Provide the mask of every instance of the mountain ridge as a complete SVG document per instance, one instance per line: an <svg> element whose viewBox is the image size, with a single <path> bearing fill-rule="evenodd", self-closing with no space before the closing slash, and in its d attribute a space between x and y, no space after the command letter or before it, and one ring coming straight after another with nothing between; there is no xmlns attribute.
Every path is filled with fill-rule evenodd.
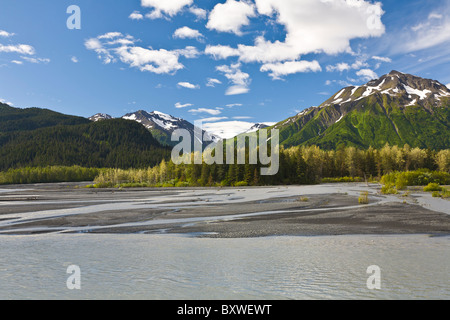
<svg viewBox="0 0 450 320"><path fill-rule="evenodd" d="M170 149L161 145L150 132L137 123L120 119L113 119L107 122L103 121L92 122L85 118L60 114L51 110L35 108L21 109L2 104L0 108L0 171L20 167L58 165L70 166L75 165L100 168L105 167L117 168L146 167L159 164L161 160L170 158Z"/></svg>
<svg viewBox="0 0 450 320"><path fill-rule="evenodd" d="M170 146L175 146L180 142L171 140L173 132L178 129L183 129L189 131L192 137L191 145L194 145L194 139L201 141L202 137L195 131L195 126L188 121L159 111L148 112L144 110L139 110L135 112L128 113L120 118L123 119L138 122L151 132L154 137L163 145ZM109 120L114 119L109 114L99 113L89 118L92 121L97 122L95 121ZM221 138L202 129L202 133L208 141L218 142Z"/></svg>
<svg viewBox="0 0 450 320"><path fill-rule="evenodd" d="M450 114L449 110L450 102L450 89L437 81L406 74L394 70L389 73L362 86L350 86L342 89L318 106L306 109L294 116L278 123L273 127L280 130L280 143L286 147L300 145L310 145L315 144L327 149L335 149L342 145L363 148L373 147L378 149L387 143L399 145L408 144L413 147L444 149L450 147Z"/></svg>

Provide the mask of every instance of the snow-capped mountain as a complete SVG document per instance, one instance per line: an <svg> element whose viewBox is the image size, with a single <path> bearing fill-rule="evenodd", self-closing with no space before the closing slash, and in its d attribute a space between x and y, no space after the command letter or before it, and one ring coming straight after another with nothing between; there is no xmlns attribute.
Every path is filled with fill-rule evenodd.
<svg viewBox="0 0 450 320"><path fill-rule="evenodd" d="M231 139L242 134L250 133L255 132L262 129L267 128L277 123L274 122L260 123L256 123L244 121L233 120L233 121L214 122L208 123L203 123L204 129L213 134L220 137L225 140L227 139Z"/></svg>
<svg viewBox="0 0 450 320"><path fill-rule="evenodd" d="M423 107L437 107L442 105L443 99L450 97L450 89L437 81L429 79L425 79L396 71L391 71L390 73L375 80L370 81L366 85L360 86L348 87L343 89L322 104L321 106L334 105L338 104L341 105L361 100L365 98L378 94L390 96L392 98L399 99L403 106L410 106L419 105Z"/></svg>
<svg viewBox="0 0 450 320"><path fill-rule="evenodd" d="M257 123L253 125L250 129L245 132L245 133L249 133L256 132L256 131L270 127L270 125L262 123Z"/></svg>
<svg viewBox="0 0 450 320"><path fill-rule="evenodd" d="M99 113L95 115L90 117L89 120L95 122L102 120L108 120L113 118L113 117L107 114L101 113Z"/></svg>
<svg viewBox="0 0 450 320"><path fill-rule="evenodd" d="M295 116L278 123L275 128L280 129L281 143L286 146L313 144L326 148L335 149L341 145L348 145L366 148L371 146L375 148L383 147L387 143L394 145L402 145L407 144L412 147L431 148L446 148L450 143L450 89L436 80L426 79L392 70L390 73L361 86L351 86L340 90L319 106L306 109Z"/></svg>
<svg viewBox="0 0 450 320"><path fill-rule="evenodd" d="M136 112L127 114L121 118L128 120L132 120L140 123L148 129L160 143L171 146L178 144L178 142L172 142L171 139L173 132L178 129L184 129L190 132L192 137L202 142L202 137L195 135L195 128L193 124L183 119L172 116L158 111L154 111L149 113L143 110L141 110ZM220 140L218 136L209 133L203 130L202 133L206 144L210 141L216 142Z"/></svg>

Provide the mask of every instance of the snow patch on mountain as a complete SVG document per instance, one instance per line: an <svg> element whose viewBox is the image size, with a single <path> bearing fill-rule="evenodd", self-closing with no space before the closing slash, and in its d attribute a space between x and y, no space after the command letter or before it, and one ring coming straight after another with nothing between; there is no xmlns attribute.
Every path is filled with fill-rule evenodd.
<svg viewBox="0 0 450 320"><path fill-rule="evenodd" d="M90 117L89 120L95 122L103 120L107 120L112 119L112 116L109 115L104 113L99 113L95 115Z"/></svg>
<svg viewBox="0 0 450 320"><path fill-rule="evenodd" d="M420 98L420 100L422 100L426 99L428 94L432 93L433 92L427 89L423 90L421 90L415 89L407 85L403 85L408 94L413 95L413 94L419 96Z"/></svg>

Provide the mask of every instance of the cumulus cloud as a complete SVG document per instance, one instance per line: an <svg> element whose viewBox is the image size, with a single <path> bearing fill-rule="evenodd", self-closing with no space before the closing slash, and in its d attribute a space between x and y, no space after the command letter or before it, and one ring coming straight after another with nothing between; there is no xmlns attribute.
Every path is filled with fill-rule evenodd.
<svg viewBox="0 0 450 320"><path fill-rule="evenodd" d="M216 5L209 15L209 19L206 27L211 30L215 30L220 32L224 32L233 33L237 35L242 35L241 28L250 24L249 18L256 16L255 8L254 4L249 1L243 1L228 0L224 3L220 3Z"/></svg>
<svg viewBox="0 0 450 320"><path fill-rule="evenodd" d="M199 19L206 19L207 17L207 13L208 13L205 9L199 8L195 6L193 6L189 8L189 12L190 12L196 16L198 20Z"/></svg>
<svg viewBox="0 0 450 320"><path fill-rule="evenodd" d="M207 48L206 52L218 58L226 58L232 56L238 56L241 62L273 63L299 60L303 54L322 52L329 54L334 54L351 51L350 40L358 38L378 37L385 33L385 28L381 21L383 13L380 2L373 3L365 0L358 1L352 0L329 0L325 1L309 0L255 0L256 10L260 15L275 17L277 23L285 27L287 37L282 41L268 41L262 36L257 37L253 45L239 45L235 48L224 46L212 46Z"/></svg>
<svg viewBox="0 0 450 320"><path fill-rule="evenodd" d="M129 18L133 20L143 20L144 18L144 16L138 11L134 11L134 12L130 14Z"/></svg>
<svg viewBox="0 0 450 320"><path fill-rule="evenodd" d="M216 70L224 74L225 77L229 80L232 85L227 90L225 94L228 95L235 95L248 93L250 91L249 86L251 82L250 74L240 71L241 64L239 63L235 64L229 65L224 65L216 67Z"/></svg>
<svg viewBox="0 0 450 320"><path fill-rule="evenodd" d="M200 54L195 47L189 46L184 49L171 50L147 48L136 45L137 40L134 37L117 32L111 32L85 41L85 47L89 50L96 52L99 59L106 64L113 63L120 61L132 67L137 68L141 71L151 72L157 74L174 74L179 70L183 69L184 65L179 61L179 57L194 58Z"/></svg>
<svg viewBox="0 0 450 320"><path fill-rule="evenodd" d="M78 63L79 61L77 57L76 56L72 56L71 59L72 62L74 63Z"/></svg>
<svg viewBox="0 0 450 320"><path fill-rule="evenodd" d="M154 10L146 16L151 19L161 18L165 15L172 17L176 15L180 12L186 7L192 5L193 0L141 0L141 5L144 7L151 8Z"/></svg>
<svg viewBox="0 0 450 320"><path fill-rule="evenodd" d="M363 68L369 68L370 66L368 62L369 56L365 55L359 55L354 63L351 64L351 65L345 62L341 63L337 63L336 65L328 65L326 68L327 72L332 72L336 71L340 72L352 70L359 70ZM374 56L373 55L372 59L381 62L387 62L391 60L389 58Z"/></svg>
<svg viewBox="0 0 450 320"><path fill-rule="evenodd" d="M14 33L10 33L6 31L2 30L0 30L0 37L11 37L15 35Z"/></svg>
<svg viewBox="0 0 450 320"><path fill-rule="evenodd" d="M314 60L315 61L290 61L282 63L269 64L265 64L260 68L261 72L270 72L269 75L275 80L280 80L284 76L292 74L308 72L317 72L323 70L318 62Z"/></svg>
<svg viewBox="0 0 450 320"><path fill-rule="evenodd" d="M339 63L335 65L328 65L326 68L326 69L328 72L339 71L339 72L346 71L351 69L351 66L347 63Z"/></svg>
<svg viewBox="0 0 450 320"><path fill-rule="evenodd" d="M378 76L373 70L369 69L362 69L357 72L356 73L357 76L361 77L362 80L368 81L379 78L378 77Z"/></svg>
<svg viewBox="0 0 450 320"><path fill-rule="evenodd" d="M188 38L195 39L199 40L203 38L203 36L198 30L192 29L186 26L184 27L182 27L176 30L173 35L173 38L180 39L184 39Z"/></svg>
<svg viewBox="0 0 450 320"><path fill-rule="evenodd" d="M190 59L196 58L201 54L197 49L197 48L192 46L188 46L183 49L177 49L172 51L180 56L183 56Z"/></svg>
<svg viewBox="0 0 450 320"><path fill-rule="evenodd" d="M238 49L231 48L230 46L222 45L217 45L213 46L211 45L207 45L205 51L205 53L212 56L217 60L222 59L226 59L233 56L239 56L240 53Z"/></svg>
<svg viewBox="0 0 450 320"><path fill-rule="evenodd" d="M180 88L181 87L189 89L199 89L200 87L199 85L195 85L191 83L187 82L180 82L177 84Z"/></svg>
<svg viewBox="0 0 450 320"><path fill-rule="evenodd" d="M139 47L137 46L133 47L121 46L115 50L121 61L133 67L137 67L142 71L147 71L158 74L172 74L179 70L185 67L179 62L178 55L173 52L163 49L156 50Z"/></svg>

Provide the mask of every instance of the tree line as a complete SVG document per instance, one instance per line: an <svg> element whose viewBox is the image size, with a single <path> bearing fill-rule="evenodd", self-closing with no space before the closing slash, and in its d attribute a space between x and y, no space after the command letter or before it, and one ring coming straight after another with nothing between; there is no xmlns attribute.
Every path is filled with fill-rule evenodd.
<svg viewBox="0 0 450 320"><path fill-rule="evenodd" d="M324 150L316 146L308 146L294 147L280 150L280 170L275 176L264 176L260 175L261 164L247 164L243 165L233 164L184 164L176 165L168 160L163 160L157 165L131 169L109 168L90 168L78 166L47 166L12 168L6 171L0 172L0 184L14 184L64 182L94 181L94 187L114 187L118 186L131 187L177 187L200 186L250 186L273 185L314 184L325 182L346 182L380 180L382 176L397 172L407 172L422 169L450 174L450 150L435 151L430 149L410 148L407 144L403 147L387 145L380 149L370 148L366 150L357 149L353 147L340 148L336 150Z"/></svg>
<svg viewBox="0 0 450 320"><path fill-rule="evenodd" d="M150 132L139 123L120 119L77 125L61 125L34 130L14 132L0 132L0 170L7 170L11 168L36 167L43 167L56 165L69 167L75 165L99 168L107 167L112 168L142 168L159 164L162 159L170 159L170 148L162 146L154 139Z"/></svg>
<svg viewBox="0 0 450 320"><path fill-rule="evenodd" d="M95 185L100 187L117 186L152 186L169 187L198 186L250 186L273 185L310 184L320 183L324 181L365 181L375 179L379 180L385 174L398 171L410 171L420 169L450 173L450 150L435 151L430 149L411 148L407 145L400 147L387 145L380 149L369 148L365 151L354 147L343 147L336 150L324 150L316 146L307 146L293 147L280 150L280 170L275 176L264 176L260 175L261 164L247 164L243 165L235 164L184 164L176 165L169 161L163 160L159 165L141 169L108 169L101 171L95 180Z"/></svg>

